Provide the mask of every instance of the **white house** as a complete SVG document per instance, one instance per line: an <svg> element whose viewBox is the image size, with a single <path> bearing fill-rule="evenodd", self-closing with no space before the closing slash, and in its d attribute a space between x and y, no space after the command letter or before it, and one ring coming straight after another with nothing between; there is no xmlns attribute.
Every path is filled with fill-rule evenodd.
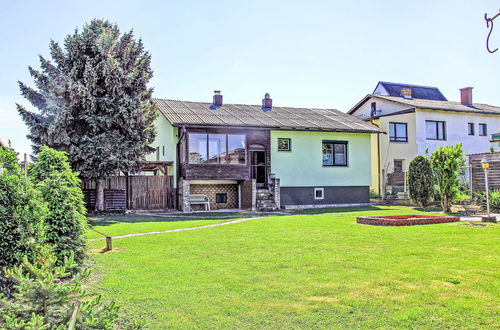
<svg viewBox="0 0 500 330"><path fill-rule="evenodd" d="M472 87L462 88L460 92L460 102L448 101L437 87L410 85L397 83L379 82L373 93L366 96L351 109L348 113L380 127L387 134L372 137L372 158L377 159L372 164L372 189L385 193L389 185L389 192L397 193L405 190L404 181L404 174L408 169L409 163L416 155L422 155L427 151L432 152L441 146L450 145L461 143L466 154L489 152L493 148L499 149L498 143L492 142L492 134L500 132L500 107L484 104L472 103Z"/></svg>

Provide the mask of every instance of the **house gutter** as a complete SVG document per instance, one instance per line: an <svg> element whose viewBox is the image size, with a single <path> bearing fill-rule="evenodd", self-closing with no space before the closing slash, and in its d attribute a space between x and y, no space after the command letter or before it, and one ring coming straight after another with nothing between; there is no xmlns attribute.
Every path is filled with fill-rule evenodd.
<svg viewBox="0 0 500 330"><path fill-rule="evenodd" d="M209 129L213 128L226 129L242 129L265 130L295 131L316 132L326 132L349 133L365 133L378 134L385 133L377 130L370 130L368 129L364 130L350 129L352 130L342 129L333 129L311 128L303 128L281 127L273 127L239 126L211 125L187 125L183 124L182 126L178 125L174 125L172 126L187 128L196 128Z"/></svg>

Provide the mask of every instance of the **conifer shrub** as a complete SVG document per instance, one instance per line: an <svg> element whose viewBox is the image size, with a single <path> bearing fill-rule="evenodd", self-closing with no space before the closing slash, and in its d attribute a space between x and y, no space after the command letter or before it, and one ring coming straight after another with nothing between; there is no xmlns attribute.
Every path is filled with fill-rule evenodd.
<svg viewBox="0 0 500 330"><path fill-rule="evenodd" d="M22 265L6 270L6 276L14 282L16 291L10 299L0 296L0 328L5 329L69 329L71 324L76 329L114 329L113 325L118 313L118 308L114 302L104 303L100 295L91 295L82 288L83 281L90 275L90 270L84 270L72 276L69 270L79 266L75 263L72 253L60 262L47 245L39 248L35 260L30 262L25 255Z"/></svg>
<svg viewBox="0 0 500 330"><path fill-rule="evenodd" d="M408 181L409 195L412 201L418 205L422 207L426 207L431 199L433 195L434 185L433 174L431 165L430 161L426 158L422 156L417 156L410 162L408 176Z"/></svg>
<svg viewBox="0 0 500 330"><path fill-rule="evenodd" d="M66 153L42 146L35 162L30 171L30 178L36 185L40 192L43 199L47 204L48 212L45 222L45 237L47 243L53 246L54 252L58 260L62 261L66 257L73 255L77 264L81 264L85 256L85 246L84 233L87 223L86 214L81 187L81 183L76 173L72 172Z"/></svg>
<svg viewBox="0 0 500 330"><path fill-rule="evenodd" d="M10 149L0 147L0 292L9 295L11 294L12 284L4 275L3 270L6 267L11 267L19 265L25 257L29 260L32 260L36 246L44 240L43 234L44 220L47 210L40 193L34 187L25 175L22 174L18 163L17 154Z"/></svg>
<svg viewBox="0 0 500 330"><path fill-rule="evenodd" d="M436 187L440 198L442 208L444 212L450 212L452 202L456 197L459 192L459 188L460 184L459 179L460 173L462 172L465 161L461 143L456 145L440 147L432 153L430 160L434 176L437 183Z"/></svg>

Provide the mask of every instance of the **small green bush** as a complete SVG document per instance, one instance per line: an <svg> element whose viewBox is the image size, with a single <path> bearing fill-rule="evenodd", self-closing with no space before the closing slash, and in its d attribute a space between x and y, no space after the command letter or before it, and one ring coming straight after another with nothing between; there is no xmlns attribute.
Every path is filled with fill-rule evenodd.
<svg viewBox="0 0 500 330"><path fill-rule="evenodd" d="M11 295L12 283L2 275L4 267L11 267L19 265L25 257L32 261L35 247L43 241L44 218L46 217L47 210L39 192L35 189L30 181L22 174L18 163L17 154L13 151L9 149L0 147L0 292Z"/></svg>
<svg viewBox="0 0 500 330"><path fill-rule="evenodd" d="M380 199L383 197L380 194L375 191L371 189L370 188L369 195L370 199Z"/></svg>
<svg viewBox="0 0 500 330"><path fill-rule="evenodd" d="M464 154L462 148L462 144L456 144L458 145L440 147L432 153L430 160L440 199L442 208L444 212L450 212L451 204L455 197L458 193L460 184L459 179L459 175L463 172L464 158Z"/></svg>
<svg viewBox="0 0 500 330"><path fill-rule="evenodd" d="M103 303L100 295L92 296L82 289L82 281L90 275L90 270L85 270L72 276L70 270L78 266L74 261L73 256L65 257L62 262L57 262L57 257L45 246L38 249L35 261L31 263L25 255L22 265L6 270L6 275L15 282L16 293L9 299L0 296L0 328L5 329L67 329L72 319L73 311L77 310L74 329L114 329L113 325L118 313L118 308L114 302ZM74 307L81 303L80 308Z"/></svg>
<svg viewBox="0 0 500 330"><path fill-rule="evenodd" d="M412 201L418 205L422 207L426 207L431 199L434 192L433 175L430 161L426 158L422 156L417 156L410 162L408 176L408 181L409 195Z"/></svg>
<svg viewBox="0 0 500 330"><path fill-rule="evenodd" d="M489 195L490 211L496 212L500 212L500 190L491 190L490 192L489 190ZM482 207L485 211L487 209L486 202L486 194L485 192L483 193L476 193L475 197L476 200Z"/></svg>
<svg viewBox="0 0 500 330"><path fill-rule="evenodd" d="M45 221L46 226L45 230L46 242L54 247L54 252L60 261L72 254L75 256L75 261L80 265L85 257L85 249L84 230L87 225L86 212L83 200L83 194L81 190L80 181L76 173L72 172L66 153L42 146L35 162L30 171L30 177L40 191L43 199L45 200L48 206L48 215Z"/></svg>

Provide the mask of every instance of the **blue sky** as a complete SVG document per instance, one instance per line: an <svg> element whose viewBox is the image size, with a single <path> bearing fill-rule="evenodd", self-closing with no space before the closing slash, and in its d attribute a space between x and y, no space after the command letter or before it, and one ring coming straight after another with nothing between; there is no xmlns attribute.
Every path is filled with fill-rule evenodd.
<svg viewBox="0 0 500 330"><path fill-rule="evenodd" d="M25 137L27 130L16 111L14 103L29 104L19 94L17 80L32 84L27 68L29 64L38 68L37 54L47 55L50 38L61 42L68 33L94 18L104 18L117 23L122 31L133 29L151 53L154 76L151 85L155 90L155 97L209 102L215 89L222 90L225 102L259 104L265 92L270 92L274 105L324 107L347 111L365 95L371 93L379 80L438 86L449 100L459 100L459 87L474 86L474 102L500 105L500 53L488 54L485 49L486 28L483 16L486 11L491 16L500 9L499 1L228 1L93 1L16 1L0 0L1 73L0 78L0 138L11 141L18 152L30 152L29 142ZM493 48L500 47L500 18L491 40Z"/></svg>

